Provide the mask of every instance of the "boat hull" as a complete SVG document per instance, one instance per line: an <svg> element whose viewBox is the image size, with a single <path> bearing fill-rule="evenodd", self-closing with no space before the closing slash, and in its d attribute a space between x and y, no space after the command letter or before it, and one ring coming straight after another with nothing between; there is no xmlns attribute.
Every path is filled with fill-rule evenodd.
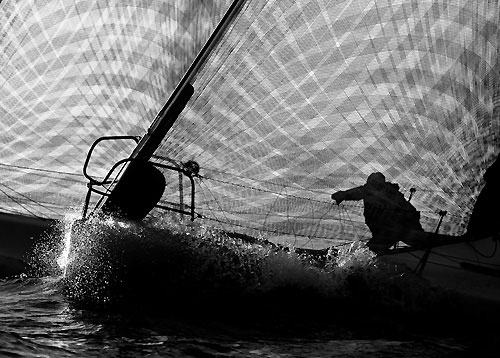
<svg viewBox="0 0 500 358"><path fill-rule="evenodd" d="M397 265L403 265L413 271L418 273L432 284L439 287L456 291L463 295L490 301L500 303L500 241L498 236L475 240L463 240L434 247L430 249L403 249L397 250L393 253L383 256L382 260Z"/></svg>

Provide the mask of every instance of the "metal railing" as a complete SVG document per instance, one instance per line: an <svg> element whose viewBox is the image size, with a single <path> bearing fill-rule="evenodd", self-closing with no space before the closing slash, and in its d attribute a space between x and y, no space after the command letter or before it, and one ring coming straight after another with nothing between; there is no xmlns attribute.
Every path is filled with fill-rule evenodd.
<svg viewBox="0 0 500 358"><path fill-rule="evenodd" d="M133 136L105 136L97 139L90 148L85 162L83 168L84 176L90 181L87 185L88 189L85 200L82 212L82 218L86 219L88 214L92 192L101 195L101 197L94 208L93 213L100 207L104 199L110 196L114 187L118 182L123 169L129 164L138 160L130 157L119 160L111 168L103 179L97 179L88 174L88 168L90 159L94 150L99 143L108 140L133 140L137 144L139 141L139 137ZM176 212L185 215L189 215L193 222L195 218L195 185L193 177L193 172L187 168L151 162L148 162L153 166L167 170L174 171L179 173L179 208L158 204L154 207L164 210ZM188 211L184 209L185 205L183 199L184 188L182 178L187 177L190 181L191 189L190 193L191 199Z"/></svg>

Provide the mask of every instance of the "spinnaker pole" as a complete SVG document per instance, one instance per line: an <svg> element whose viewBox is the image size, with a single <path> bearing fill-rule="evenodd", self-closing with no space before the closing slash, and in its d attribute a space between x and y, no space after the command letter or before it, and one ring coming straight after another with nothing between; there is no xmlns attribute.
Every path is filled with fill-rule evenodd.
<svg viewBox="0 0 500 358"><path fill-rule="evenodd" d="M144 137L141 140L132 154L133 158L141 160L149 160L177 119L180 114L187 104L194 92L194 88L190 83L192 79L204 64L208 57L216 46L242 8L246 0L235 0L231 5L207 41L194 60L160 111L159 111Z"/></svg>
<svg viewBox="0 0 500 358"><path fill-rule="evenodd" d="M107 198L101 207L102 212L115 216L135 220L142 220L159 201L165 188L165 180L161 171L150 163L150 159L187 104L194 93L194 89L190 82L205 62L231 24L233 20L239 13L245 0L235 0L229 8L174 90L155 118L144 137L138 143L130 158L130 162Z"/></svg>

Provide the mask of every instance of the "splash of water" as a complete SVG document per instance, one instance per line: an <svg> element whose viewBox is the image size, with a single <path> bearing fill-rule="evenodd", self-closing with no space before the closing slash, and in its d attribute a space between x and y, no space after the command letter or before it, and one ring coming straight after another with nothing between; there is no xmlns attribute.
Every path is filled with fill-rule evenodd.
<svg viewBox="0 0 500 358"><path fill-rule="evenodd" d="M79 216L72 214L67 214L64 219L63 242L63 248L59 256L56 261L59 267L63 272L63 277L66 277L67 269L70 259L71 242L73 225L76 220L79 219Z"/></svg>
<svg viewBox="0 0 500 358"><path fill-rule="evenodd" d="M382 265L364 243L358 242L345 246L335 254L330 253L321 265L311 257L295 252L293 248L284 250L258 242L249 243L233 237L202 222L193 223L164 218L141 223L125 222L107 218L77 223L79 227L72 227L69 220L64 235L65 245L59 261L65 271L66 293L71 300L86 304L140 305L159 308L175 306L204 310L216 307L227 309L231 305L246 307L270 306L283 309L285 305L293 313L301 310L309 312L317 307L329 307L350 306L370 304L396 306L403 309L414 304L418 310L428 299L427 288L407 275ZM71 244L71 254L67 248Z"/></svg>

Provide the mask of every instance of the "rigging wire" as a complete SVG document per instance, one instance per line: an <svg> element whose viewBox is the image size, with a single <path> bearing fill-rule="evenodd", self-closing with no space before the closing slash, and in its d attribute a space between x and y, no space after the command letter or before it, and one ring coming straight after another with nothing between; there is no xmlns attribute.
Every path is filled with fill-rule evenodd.
<svg viewBox="0 0 500 358"><path fill-rule="evenodd" d="M223 210L221 205L217 198L212 192L208 186L204 181L202 177L199 177L199 183L203 185L212 197L215 202L219 207L220 213L221 211L227 223L229 224L230 222L226 215L226 211ZM208 203L207 205L210 212L214 212L213 211L209 205ZM209 202L207 201L206 201L207 203Z"/></svg>
<svg viewBox="0 0 500 358"><path fill-rule="evenodd" d="M252 190L259 192L268 193L278 195L282 195L282 190L278 192L270 189L258 188L252 186L239 183L232 183L224 180L206 176L199 176L205 179L214 181L222 184L229 185L235 187L239 187ZM283 184L279 184L269 181L259 180L255 180L251 178L231 174L232 176L237 177L275 186L279 185L283 187L289 188L293 188L312 193L318 193L318 191L314 191L309 189L301 188ZM287 197L291 198L314 201L318 203L325 204L330 203L323 200L314 199L302 196L290 194L287 194ZM448 216L451 218L462 219L465 215L458 213L454 213L448 212ZM423 214L434 214L437 212L434 210L418 210ZM357 207L360 206L355 203L344 203L344 206ZM320 193L326 195L328 194L325 192L319 192Z"/></svg>
<svg viewBox="0 0 500 358"><path fill-rule="evenodd" d="M234 183L211 177L203 176L199 176L205 179L211 180L223 184L249 189L261 192L274 194L279 195L281 194L281 191L279 192L268 189L258 188L244 184ZM251 178L230 174L243 179L248 179L254 181L272 185L276 186L280 186L284 188L294 188L289 185L273 183L269 181L257 180ZM288 195L286 196L301 199L306 199L305 197L301 197L296 195ZM306 189L297 187L296 189L307 191L311 192L311 190ZM326 203L323 201L312 199L318 202ZM325 191L321 193L326 195Z"/></svg>
<svg viewBox="0 0 500 358"><path fill-rule="evenodd" d="M81 174L67 172L52 170L39 168L22 166L18 165L14 165L10 164L0 163L0 166L11 168L34 171L39 172L43 172L56 174L60 174L72 176L76 176L81 177ZM76 183L77 182L81 182L74 179ZM65 179L68 180L73 180L71 179Z"/></svg>
<svg viewBox="0 0 500 358"><path fill-rule="evenodd" d="M202 182L216 202L219 208L218 212L222 213L224 217L224 221L216 216L208 217L198 214L198 216L214 221L220 224L227 224L248 229L268 232L279 235L293 236L295 238L294 245L296 244L297 237L307 237L309 240L305 243L308 244L313 239L317 239L336 240L329 236L319 236L318 232L321 226L321 223L327 215L331 212L333 205L329 205L328 210L322 214L320 218L316 220L318 223L312 235L300 234L295 231L295 227L292 225L292 230L291 232L279 230L268 229L273 224L263 225L259 228L245 225L241 222L235 223L234 220L229 220L226 215L227 211L223 209L221 204L205 183ZM210 206L207 201L208 210L214 214L215 209ZM290 218L288 209L286 215L288 223ZM269 213L261 215L265 215L266 221L269 216ZM258 215L251 213L247 213L253 215ZM339 240L348 240L342 238Z"/></svg>
<svg viewBox="0 0 500 358"><path fill-rule="evenodd" d="M1 207L0 210L0 214L10 214L17 215L21 214L20 212L12 209L13 208Z"/></svg>
<svg viewBox="0 0 500 358"><path fill-rule="evenodd" d="M280 183L276 183L271 180L267 180L259 179L254 178L233 173L224 172L224 171L212 168L204 168L205 171L209 171L217 173L220 175L227 177L229 176L267 185L280 186L286 185L288 188L300 190L318 194L328 195L328 192L306 188L295 183L284 184ZM470 190L446 190L448 189L434 190L430 189L427 187L419 187L412 184L411 187L416 189L420 192L427 193L435 193L456 194L470 193ZM216 178L208 176L205 176L205 178L223 183L232 184ZM249 187L258 190L273 192L268 189L260 189ZM161 160L166 160L168 159L161 156L155 156ZM411 190L406 187L400 187L406 191ZM246 187L244 184L233 184L236 185Z"/></svg>
<svg viewBox="0 0 500 358"><path fill-rule="evenodd" d="M235 222L228 219L226 215L225 216L226 211L221 208L219 212L224 214L225 221L219 218L215 215L211 217L204 216L198 213L198 216L208 220L214 221L221 224L225 224L253 230L261 231L266 232L272 233L278 235L283 235L292 236L296 238L301 236L304 237L310 237L310 235L301 235L295 232L293 228L293 232L289 232L281 230L274 230L267 227L263 226L259 228L245 225L241 222ZM317 239L321 239L332 240L331 236L313 236ZM209 211L213 213L214 209L207 204ZM216 200L219 207L222 205ZM272 227L272 224L267 225Z"/></svg>
<svg viewBox="0 0 500 358"><path fill-rule="evenodd" d="M354 231L354 237L355 237L357 241L365 241L366 231L363 235L359 234L358 229L357 229L355 224L356 222L365 224L364 222L358 221L351 219L346 208L342 205L338 204L337 207L338 207L339 215L338 214L339 220L339 225L341 228L341 233L343 237L343 240L350 241L352 241L346 238L347 236L345 226L345 222L349 222Z"/></svg>
<svg viewBox="0 0 500 358"><path fill-rule="evenodd" d="M5 184L1 183L0 184L0 185L12 191L18 195L35 204L43 208L52 212L53 214L58 215L59 215L59 213L48 207L44 205L40 202L36 201L29 197L11 188ZM20 202L9 196L9 198L10 198L16 202L17 204L21 205ZM7 195L5 192L3 193Z"/></svg>
<svg viewBox="0 0 500 358"><path fill-rule="evenodd" d="M231 183L223 180L210 178L211 177L200 177L200 179L207 180L213 180L220 183L252 190L275 194L277 197L271 207L275 206L277 201L281 196L300 199L323 204L330 204L320 200L297 196L298 195L290 195L286 192L287 186L283 184L280 191L275 191L259 188L255 188L248 185ZM346 205L343 205L338 207L338 217L342 233L342 237L345 241L347 235L345 223L350 223L350 225L354 231L354 235L357 240L365 240L366 233L360 233L357 223L364 224L363 222L353 219ZM331 210L331 204L328 210L322 214L321 218L315 218L315 213L313 209L313 217L311 218L307 216L294 216L295 219L308 219L312 220L316 223L313 236L315 238L321 227L321 223ZM286 219L292 231L285 234L291 235L295 238L299 236L310 237L311 235L298 234L295 230L295 226L290 222L291 214L289 203L286 199L285 201L286 209L285 213ZM233 212L233 214L262 215L266 216L265 217L263 226L265 227L269 217L274 213L270 210L263 214L248 212ZM225 215L228 210L224 210L221 203L217 201L219 211ZM204 181L204 185L210 192L213 198L215 199L215 195L210 190ZM215 208L209 207L210 212L215 212ZM349 206L360 208L359 205L351 205ZM274 215L282 216L282 214L276 214ZM226 215L226 221L229 222L229 221ZM322 238L327 238L324 234Z"/></svg>
<svg viewBox="0 0 500 358"><path fill-rule="evenodd" d="M329 214L334 204L332 202L330 206L329 204L328 210L322 215L318 221L318 224L316 225L316 229L311 237L311 238L316 237L318 231L320 227L322 221L324 220L325 216Z"/></svg>
<svg viewBox="0 0 500 358"><path fill-rule="evenodd" d="M273 202L270 206L268 211L267 212L266 217L265 215L263 226L265 226L267 222L267 220L272 213L271 209L272 209L278 200L281 196L281 190L279 193L275 193L276 195L276 196ZM282 191L286 189L283 186ZM287 209L287 215L288 213L288 207ZM287 200L286 203L287 204L288 204Z"/></svg>
<svg viewBox="0 0 500 358"><path fill-rule="evenodd" d="M344 221L342 217L343 214L341 209L339 205L337 205L338 212L339 218L340 227L341 227L342 238L345 239L346 235L345 232Z"/></svg>
<svg viewBox="0 0 500 358"><path fill-rule="evenodd" d="M277 198L284 195L287 198L291 198L313 202L323 205L329 204L329 202L312 198L292 194L288 194L287 189L295 187L290 185L274 183L273 181L258 180L239 175L231 174L231 176L258 182L272 186L279 186L282 188L278 191L265 188L257 188L247 184L238 183L234 183L224 180L207 176L201 176L199 177L205 180L209 180L234 187L238 187L259 192L276 194L278 196L275 201L279 199ZM349 214L348 210L353 210L357 211L361 210L360 204L352 202L354 203L345 203L341 209L339 207L339 213L344 213L345 219L343 220L351 222L354 229L356 229L354 222L359 223L363 222L358 220L353 220ZM436 220L428 215L431 214L435 214L435 210L419 210L421 214L425 214L421 217L430 223ZM463 219L465 215L452 213L448 215L450 219ZM287 220L285 221L289 222L290 212L289 204L287 200L285 200ZM356 230L355 234L361 240L365 239L366 233L361 234ZM290 225L293 231L290 235L304 236L303 235L295 233L295 226ZM239 214L258 215L263 215L258 213L251 213L239 212ZM310 219L309 217L303 216L295 216L298 218ZM303 191L314 192L313 190L301 188ZM166 160L160 156L156 156L158 160ZM346 235L346 231L344 226L343 231L344 238ZM271 212L269 211L264 215L270 216ZM225 173L221 171L212 170L223 174ZM220 210L223 211L223 210L220 204L219 205ZM212 208L209 210L213 211L216 209ZM318 224L317 229L319 229L320 224ZM237 212L233 212L233 214L238 214ZM283 194L283 189L286 192Z"/></svg>
<svg viewBox="0 0 500 358"><path fill-rule="evenodd" d="M354 222L351 218L348 211L344 208L345 213L349 222L350 222L352 227L354 228L355 236L359 242L362 238L359 234L357 229L356 228L354 224Z"/></svg>
<svg viewBox="0 0 500 358"><path fill-rule="evenodd" d="M0 187L0 192L1 192L10 199L21 207L27 212L31 214L33 216L37 218L42 218L42 217L36 214L24 205L19 201L7 193L2 189ZM1 185L5 187L6 187L4 184L0 184ZM9 190L10 188L7 187Z"/></svg>
<svg viewBox="0 0 500 358"><path fill-rule="evenodd" d="M286 207L286 222L289 223L290 221L290 214L289 210L288 201L285 201ZM295 246L297 242L297 235L295 231L295 225L291 225L294 238L293 246ZM285 191L285 195L288 196L288 194L286 186L283 186L283 187Z"/></svg>
<svg viewBox="0 0 500 358"><path fill-rule="evenodd" d="M221 219L216 217L206 219L211 220L219 224L237 226L247 229L273 233L274 234L292 236L294 239L294 246L297 242L297 237L309 238L308 243L314 238L319 239L333 240L330 235L326 235L316 236L321 227L321 223L332 209L332 205L330 205L327 211L323 213L316 225L313 235L296 233L296 228L291 220L289 202L285 200L286 210L284 214L291 231L270 228L263 225L259 228L248 225L236 219L230 220L226 214L229 212L232 214L254 215L255 216L264 215L266 223L272 213L269 211L263 214L242 211L232 212L224 209L222 204L216 197L207 184L206 180L212 180L212 178L199 176L200 181L217 203L218 209L210 206L209 202L214 200L209 200L205 196L205 201L209 211L213 213L217 211L223 214L225 219ZM347 238L346 223L350 223L354 230L354 235L357 240L364 241L368 232L360 233L358 224L365 224L361 221L353 220L346 205L338 206L338 216L333 215L338 219L342 234L341 238L334 239L350 242ZM221 180L215 179L215 181L222 182L229 185L242 187L242 188L275 193L279 196L291 197L298 198L323 204L327 202L288 194L286 185L282 185L281 191L277 191L265 190L241 184L236 184ZM295 216L294 218L298 219L302 218L311 219L306 216ZM312 220L317 221L315 217L315 212L313 212ZM273 227L272 223L267 226ZM205 217L199 214L198 217Z"/></svg>

